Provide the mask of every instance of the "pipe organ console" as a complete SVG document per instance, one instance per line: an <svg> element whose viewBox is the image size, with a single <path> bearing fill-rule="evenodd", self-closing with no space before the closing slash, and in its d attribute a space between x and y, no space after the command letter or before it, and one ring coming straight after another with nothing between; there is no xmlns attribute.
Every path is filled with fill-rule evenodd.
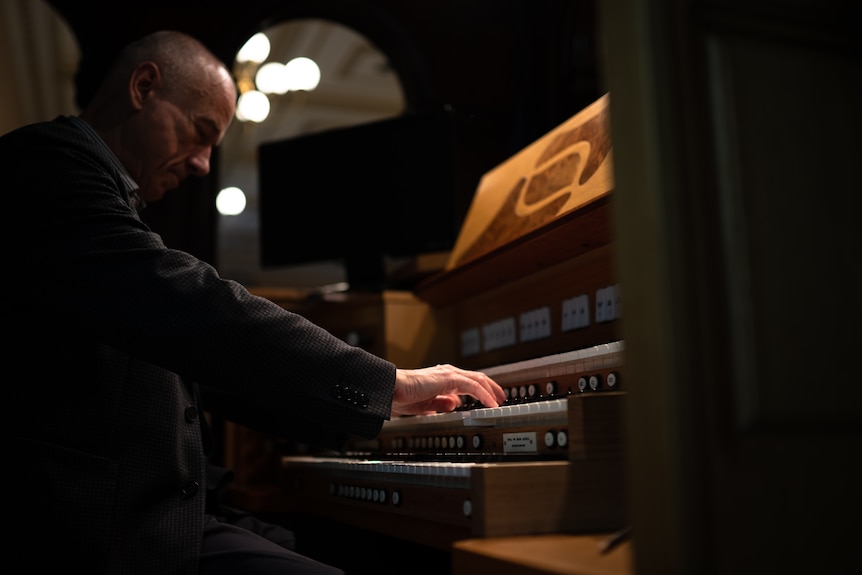
<svg viewBox="0 0 862 575"><path fill-rule="evenodd" d="M605 96L483 177L445 270L418 285L415 294L433 310L452 345L452 363L485 371L505 388L508 400L500 407L484 407L465 398L463 407L453 412L398 418L386 422L375 440L351 440L343 453L321 455L284 455L281 462L281 485L295 509L443 548L465 538L539 533L613 531L625 525L622 497L622 412L625 398L624 345L619 332L622 305L615 272L611 210L612 179L607 100Z"/></svg>
<svg viewBox="0 0 862 575"><path fill-rule="evenodd" d="M568 354L575 357L552 357L550 368L538 359L533 377L512 382L515 388L564 386L562 393L540 393L533 399L513 399L496 408L477 407L448 413L400 418L387 422L376 441L353 443L353 449L337 457L290 455L283 457L284 485L308 510L411 539L447 546L453 541L470 537L571 531L614 530L624 524L621 503L621 447L619 430L624 393L611 387L603 391L583 391L565 381L600 376L604 381L621 372L621 343L597 347ZM520 370L498 374L515 376Z"/></svg>

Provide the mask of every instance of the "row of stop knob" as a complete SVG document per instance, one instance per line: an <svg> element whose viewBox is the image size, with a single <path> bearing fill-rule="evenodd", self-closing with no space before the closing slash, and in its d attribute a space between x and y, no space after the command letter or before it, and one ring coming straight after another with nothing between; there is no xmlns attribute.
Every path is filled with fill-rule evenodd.
<svg viewBox="0 0 862 575"><path fill-rule="evenodd" d="M547 381L544 385L534 383L504 388L508 402L513 402L529 400L554 399L576 392L597 391L605 389L614 389L618 387L620 380L619 373L614 370L605 375L601 373L582 375L577 380L577 389L573 390L571 386L563 390L556 380Z"/></svg>

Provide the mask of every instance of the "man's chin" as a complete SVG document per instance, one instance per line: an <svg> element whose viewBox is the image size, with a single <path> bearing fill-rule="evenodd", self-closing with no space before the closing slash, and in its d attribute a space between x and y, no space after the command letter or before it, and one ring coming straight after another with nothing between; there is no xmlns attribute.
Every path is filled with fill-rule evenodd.
<svg viewBox="0 0 862 575"><path fill-rule="evenodd" d="M177 188L179 186L174 186L170 187L164 186L166 187L151 188L144 190L142 190L141 197L146 203L151 203L156 202L160 200L170 191Z"/></svg>
<svg viewBox="0 0 862 575"><path fill-rule="evenodd" d="M146 204L151 204L157 202L163 198L166 192L154 193L150 192L150 193L140 195L140 199Z"/></svg>

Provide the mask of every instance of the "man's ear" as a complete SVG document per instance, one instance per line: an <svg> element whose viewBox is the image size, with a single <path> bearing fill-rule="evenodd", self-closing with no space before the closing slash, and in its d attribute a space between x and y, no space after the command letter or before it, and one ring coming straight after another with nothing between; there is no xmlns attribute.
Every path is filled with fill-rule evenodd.
<svg viewBox="0 0 862 575"><path fill-rule="evenodd" d="M138 110L142 108L147 99L151 97L161 80L160 70L156 64L152 62L142 62L135 68L130 79L129 90L130 101L134 109Z"/></svg>

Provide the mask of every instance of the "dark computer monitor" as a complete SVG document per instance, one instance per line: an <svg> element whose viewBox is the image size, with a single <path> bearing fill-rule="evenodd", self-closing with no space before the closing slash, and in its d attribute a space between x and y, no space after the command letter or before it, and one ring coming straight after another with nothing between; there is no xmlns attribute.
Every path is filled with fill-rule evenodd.
<svg viewBox="0 0 862 575"><path fill-rule="evenodd" d="M443 109L438 111L408 114L366 124L261 144L258 151L260 252L262 268L272 268L335 260L343 262L350 289L381 289L386 287L385 257L400 258L450 250L453 246L464 214L459 214L456 193L456 134L454 112Z"/></svg>

